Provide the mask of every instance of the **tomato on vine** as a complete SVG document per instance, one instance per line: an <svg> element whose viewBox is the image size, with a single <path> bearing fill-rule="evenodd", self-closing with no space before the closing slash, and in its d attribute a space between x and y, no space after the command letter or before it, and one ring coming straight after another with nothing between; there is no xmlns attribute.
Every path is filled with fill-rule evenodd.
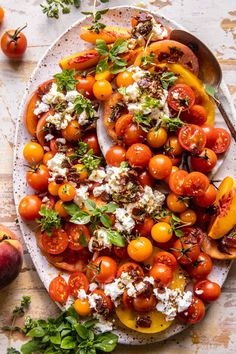
<svg viewBox="0 0 236 354"><path fill-rule="evenodd" d="M27 48L27 41L26 37L22 31L22 30L26 28L27 25L24 26L15 30L11 29L12 30L5 31L1 38L1 48L4 54L11 59L17 59L21 57L25 52Z"/></svg>

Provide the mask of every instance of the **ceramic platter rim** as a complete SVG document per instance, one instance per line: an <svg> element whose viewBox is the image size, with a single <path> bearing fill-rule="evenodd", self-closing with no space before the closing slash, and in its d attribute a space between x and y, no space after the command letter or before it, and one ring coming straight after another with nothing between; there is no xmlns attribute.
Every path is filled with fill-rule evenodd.
<svg viewBox="0 0 236 354"><path fill-rule="evenodd" d="M30 95L39 83L50 77L50 75L59 71L58 60L60 57L69 55L76 51L80 51L89 47L91 45L86 45L80 38L76 37L78 48L72 48L76 45L71 45L66 37L73 37L73 33L79 32L79 27L89 22L89 18L82 18L69 27L63 34L59 36L47 50L42 58L38 63L32 74L20 106L17 121L14 148L13 183L13 190L17 216L23 237L38 274L47 290L51 279L60 272L49 264L37 246L33 231L29 224L25 224L18 213L18 207L20 200L30 189L26 186L25 177L25 167L23 167L22 148L26 142L30 137L23 124L23 116L26 102ZM119 337L119 343L132 345L154 343L164 340L180 332L188 326L177 323L174 323L166 330L160 333L152 334L143 334L118 325L114 331ZM165 24L175 28L184 28L184 27L162 15L158 11L158 15L151 11L133 6L120 6L110 8L104 18L104 22L115 23L122 14L124 18L123 22L118 24L124 26L124 22L130 18L130 14L139 11L148 11ZM226 279L230 266L230 261L216 262L211 278L217 281L222 285ZM229 92L225 84L223 82L222 87L224 98L230 107L232 115L236 121L236 116ZM232 155L234 152L235 144L231 144ZM63 54L59 54L60 50L64 51ZM55 56L53 50L57 53Z"/></svg>

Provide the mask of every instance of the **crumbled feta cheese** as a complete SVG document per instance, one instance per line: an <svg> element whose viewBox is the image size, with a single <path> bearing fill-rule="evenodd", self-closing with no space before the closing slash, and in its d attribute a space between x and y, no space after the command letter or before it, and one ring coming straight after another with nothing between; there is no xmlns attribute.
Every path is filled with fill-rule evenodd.
<svg viewBox="0 0 236 354"><path fill-rule="evenodd" d="M201 289L196 289L195 292L197 295L200 295L204 293L205 292Z"/></svg>
<svg viewBox="0 0 236 354"><path fill-rule="evenodd" d="M40 102L35 109L34 112L35 115L38 115L42 113L48 112L48 111L50 108L51 107L47 104L43 102Z"/></svg>
<svg viewBox="0 0 236 354"><path fill-rule="evenodd" d="M140 89L137 83L136 82L132 84L127 87L126 88L124 97L126 101L138 101L136 100L140 97L141 91L140 93Z"/></svg>
<svg viewBox="0 0 236 354"><path fill-rule="evenodd" d="M89 291L91 292L95 290L96 288L97 290L98 284L96 283L90 283L89 286Z"/></svg>
<svg viewBox="0 0 236 354"><path fill-rule="evenodd" d="M86 185L81 185L80 188L76 189L76 194L73 201L74 201L74 203L80 207L82 207L84 202L88 199L89 195L88 188L90 188Z"/></svg>
<svg viewBox="0 0 236 354"><path fill-rule="evenodd" d="M42 200L42 203L46 203L50 201L50 199L46 196L44 196Z"/></svg>
<svg viewBox="0 0 236 354"><path fill-rule="evenodd" d="M87 295L84 289L80 289L78 292L77 298L82 300L87 298Z"/></svg>
<svg viewBox="0 0 236 354"><path fill-rule="evenodd" d="M68 102L72 102L73 103L75 99L79 94L78 91L74 90L70 91L68 91L65 96L65 100Z"/></svg>
<svg viewBox="0 0 236 354"><path fill-rule="evenodd" d="M65 177L68 171L68 168L64 167L62 167L63 162L68 159L67 158L66 155L62 153L56 153L54 157L50 159L47 163L48 169L49 167L51 178L52 176L51 180L55 180L53 179L58 175Z"/></svg>
<svg viewBox="0 0 236 354"><path fill-rule="evenodd" d="M53 83L49 92L45 94L42 98L42 102L46 103L47 105L60 103L61 102L65 101L65 95L59 91L58 92L58 88L56 84L57 83Z"/></svg>
<svg viewBox="0 0 236 354"><path fill-rule="evenodd" d="M136 289L136 288L133 283L131 283L127 284L127 288L126 286L128 296L132 297L136 297L137 290Z"/></svg>
<svg viewBox="0 0 236 354"><path fill-rule="evenodd" d="M65 129L70 121L74 119L70 114L66 113L65 114L59 113L58 112L53 115L49 115L46 119L46 122L53 124L55 126L56 130L60 130Z"/></svg>
<svg viewBox="0 0 236 354"><path fill-rule="evenodd" d="M87 111L83 111L79 116L78 121L81 126L84 125L85 125L89 122L89 118L86 112Z"/></svg>
<svg viewBox="0 0 236 354"><path fill-rule="evenodd" d="M111 248L112 246L112 245L109 239L109 236L106 229L104 228L100 228L95 231L89 242L88 247L89 251L92 252L95 250L101 250L107 248Z"/></svg>
<svg viewBox="0 0 236 354"><path fill-rule="evenodd" d="M93 170L88 179L91 181L95 182L102 183L106 176L106 172L102 169L96 169L94 170Z"/></svg>
<svg viewBox="0 0 236 354"><path fill-rule="evenodd" d="M167 29L162 25L160 23L156 23L154 19L153 20L153 27L151 33L152 35L151 40L154 41L161 40L167 37L168 33Z"/></svg>
<svg viewBox="0 0 236 354"><path fill-rule="evenodd" d="M48 141L52 140L54 137L55 136L51 134L47 134L45 137L45 140Z"/></svg>
<svg viewBox="0 0 236 354"><path fill-rule="evenodd" d="M146 212L150 214L160 209L163 204L165 200L165 195L162 193L156 190L154 190L149 186L145 186L144 189L144 191L136 205L138 208L145 209Z"/></svg>
<svg viewBox="0 0 236 354"><path fill-rule="evenodd" d="M179 93L177 92L172 92L172 97L177 100L179 99Z"/></svg>
<svg viewBox="0 0 236 354"><path fill-rule="evenodd" d="M138 82L141 79L147 74L150 74L149 71L144 70L142 69L138 66L133 66L130 68L130 72L131 71L133 75L132 76L134 81Z"/></svg>
<svg viewBox="0 0 236 354"><path fill-rule="evenodd" d="M99 322L95 324L94 329L101 333L102 333L114 330L113 329L113 323L104 318L102 315L96 313L95 312L94 317L98 319Z"/></svg>
<svg viewBox="0 0 236 354"><path fill-rule="evenodd" d="M114 302L115 306L117 306L119 302L119 301L116 300L123 294L125 287L123 283L121 282L120 278L118 278L113 281L113 282L109 284L105 284L104 287L104 291L107 296L110 296L112 301Z"/></svg>
<svg viewBox="0 0 236 354"><path fill-rule="evenodd" d="M188 291L183 293L182 297L177 298L177 300L178 310L177 308L178 313L181 312L185 311L191 304L192 300L192 292L190 291Z"/></svg>
<svg viewBox="0 0 236 354"><path fill-rule="evenodd" d="M144 276L143 282L147 282L151 284L152 285L154 285L155 281L153 277L151 275L150 277L146 276L145 278Z"/></svg>
<svg viewBox="0 0 236 354"><path fill-rule="evenodd" d="M64 138L58 138L57 137L56 142L64 145L65 143L66 145L66 139Z"/></svg>
<svg viewBox="0 0 236 354"><path fill-rule="evenodd" d="M102 296L95 293L91 293L93 294L89 294L88 297L89 304L91 308L91 309L95 309L96 311L97 302L95 301L100 300L102 300Z"/></svg>
<svg viewBox="0 0 236 354"><path fill-rule="evenodd" d="M117 208L115 212L116 219L115 226L117 230L121 232L125 232L130 233L134 227L135 226L135 222L131 215L130 215L126 209L122 208Z"/></svg>

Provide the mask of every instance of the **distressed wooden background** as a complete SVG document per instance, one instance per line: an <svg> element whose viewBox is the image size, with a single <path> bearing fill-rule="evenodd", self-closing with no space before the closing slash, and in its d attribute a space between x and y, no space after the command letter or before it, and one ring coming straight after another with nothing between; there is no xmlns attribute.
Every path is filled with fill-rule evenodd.
<svg viewBox="0 0 236 354"><path fill-rule="evenodd" d="M12 179L12 159L15 125L17 110L24 92L28 80L39 59L50 44L72 23L80 17L79 11L74 10L71 14L62 17L58 20L49 20L41 12L39 6L40 0L0 0L0 5L5 8L6 15L4 23L0 27L0 34L6 29L19 27L27 23L29 27L25 30L29 45L25 56L21 62L10 62L0 52L0 223L3 223L14 231L22 238L19 230L15 222L15 209L13 200ZM164 0L137 2L133 0L111 0L108 6L132 4L149 7L158 11L160 9L163 14L182 24L198 36L211 48L218 58L224 73L224 78L236 104L236 0ZM232 354L236 352L236 269L233 265L226 281L221 298L211 306L204 321L167 341L162 343L138 348L119 346L115 353L142 353L144 349L151 354L158 353L173 354L179 352L190 354ZM56 314L58 310L56 306L49 298L34 268L29 255L25 248L23 269L17 279L0 293L0 326L9 322L12 308L18 303L22 295L31 295L32 303L29 313L38 318ZM5 354L8 343L8 339L5 334L0 332L0 353ZM12 344L19 348L22 338L16 335ZM83 10L91 8L92 1L83 1Z"/></svg>

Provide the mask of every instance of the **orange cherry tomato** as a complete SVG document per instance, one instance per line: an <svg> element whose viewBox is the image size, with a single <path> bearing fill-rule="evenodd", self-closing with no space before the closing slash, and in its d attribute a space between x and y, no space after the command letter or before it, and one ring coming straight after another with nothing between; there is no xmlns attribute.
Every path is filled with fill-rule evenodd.
<svg viewBox="0 0 236 354"><path fill-rule="evenodd" d="M134 83L133 75L132 72L126 71L118 73L118 74L116 78L116 84L118 88L123 87L127 87L132 84Z"/></svg>
<svg viewBox="0 0 236 354"><path fill-rule="evenodd" d="M111 147L110 147L106 154L105 158L108 165L119 167L121 163L122 161L123 163L126 159L126 150L122 147L118 145L116 145Z"/></svg>
<svg viewBox="0 0 236 354"><path fill-rule="evenodd" d="M4 11L3 7L0 6L0 25L3 21L4 17Z"/></svg>
<svg viewBox="0 0 236 354"><path fill-rule="evenodd" d="M168 242L172 237L173 235L171 227L168 223L164 222L158 222L152 227L151 231L151 235L154 241L155 240L156 242L163 243Z"/></svg>
<svg viewBox="0 0 236 354"><path fill-rule="evenodd" d="M47 165L48 161L54 157L55 155L55 153L51 151L49 151L45 153L43 157L43 164L46 165Z"/></svg>
<svg viewBox="0 0 236 354"><path fill-rule="evenodd" d="M188 226L191 226L195 224L197 220L197 215L194 210L190 209L187 209L180 214L180 219L184 222L188 224Z"/></svg>
<svg viewBox="0 0 236 354"><path fill-rule="evenodd" d="M151 159L150 159L148 168L151 175L156 179L164 179L168 176L170 175L172 167L172 163L169 157L166 156L162 154L161 154L153 156Z"/></svg>
<svg viewBox="0 0 236 354"><path fill-rule="evenodd" d="M168 184L169 184L170 176L174 173L179 170L179 167L173 165L171 171L170 175L165 178L164 181Z"/></svg>
<svg viewBox="0 0 236 354"><path fill-rule="evenodd" d="M48 190L51 195L56 196L58 195L58 191L60 187L61 186L54 181L53 181L49 183L48 186Z"/></svg>
<svg viewBox="0 0 236 354"><path fill-rule="evenodd" d="M162 252L157 252L155 256L154 257L153 263L159 263L167 265L169 267L174 271L177 267L178 264L176 259L170 252L164 251L160 251Z"/></svg>
<svg viewBox="0 0 236 354"><path fill-rule="evenodd" d="M154 220L153 219L149 217L145 217L143 223L137 224L135 228L135 229L138 233L140 236L147 237L151 234L151 231L154 224Z"/></svg>
<svg viewBox="0 0 236 354"><path fill-rule="evenodd" d="M183 195L184 193L184 189L183 185L184 185L185 178L188 174L188 172L184 170L179 170L178 168L178 170L170 174L169 179L169 186L172 192L176 193L174 194Z"/></svg>
<svg viewBox="0 0 236 354"><path fill-rule="evenodd" d="M206 192L208 188L210 183L208 177L203 174L204 173L198 172L191 172L185 177L183 186L184 190L184 194L188 196L194 196L192 197L198 196L202 196Z"/></svg>
<svg viewBox="0 0 236 354"><path fill-rule="evenodd" d="M197 156L193 156L190 158L192 169L203 173L207 173L211 171L216 166L217 160L217 156L213 150L207 148L203 148L205 149Z"/></svg>
<svg viewBox="0 0 236 354"><path fill-rule="evenodd" d="M93 91L94 95L99 101L103 101L108 99L111 96L112 92L112 86L109 81L105 80L98 80L100 81L96 81L93 86Z"/></svg>
<svg viewBox="0 0 236 354"><path fill-rule="evenodd" d="M164 147L165 151L168 156L172 156L173 157L178 156L182 154L184 150L182 146L180 144L177 136L170 136L167 141Z"/></svg>
<svg viewBox="0 0 236 354"><path fill-rule="evenodd" d="M203 195L196 197L193 198L194 203L199 206L203 208L206 208L210 206L215 202L217 194L217 192L215 188L212 184L210 184L206 191Z"/></svg>
<svg viewBox="0 0 236 354"><path fill-rule="evenodd" d="M130 258L138 262L141 262L147 259L151 256L153 249L152 243L151 242L148 238L144 237L140 237L134 240L133 240L128 244L127 251Z"/></svg>
<svg viewBox="0 0 236 354"><path fill-rule="evenodd" d="M122 116L118 118L115 124L115 129L117 137L122 137L126 130L131 124L133 121L133 115L131 114L123 114Z"/></svg>
<svg viewBox="0 0 236 354"><path fill-rule="evenodd" d="M65 183L59 187L58 194L59 198L63 201L69 201L73 200L76 194L76 190L74 186L73 186L69 183Z"/></svg>
<svg viewBox="0 0 236 354"><path fill-rule="evenodd" d="M88 299L89 298L84 298L86 299L76 299L73 305L73 306L75 310L78 314L78 315L82 317L86 317L91 314L92 310L91 311L90 305Z"/></svg>
<svg viewBox="0 0 236 354"><path fill-rule="evenodd" d="M171 268L165 264L159 263L154 263L154 264L150 271L149 272L149 276L153 277L156 281L164 286L168 286L172 280L173 276L173 273Z"/></svg>
<svg viewBox="0 0 236 354"><path fill-rule="evenodd" d="M38 166L29 171L26 172L26 180L30 187L38 191L42 192L48 189L48 180L50 177L49 171L47 167L44 165L42 164Z"/></svg>
<svg viewBox="0 0 236 354"><path fill-rule="evenodd" d="M183 212L188 208L189 204L189 200L178 195L172 192L168 194L167 199L167 205L170 210L175 213L175 212L179 213Z"/></svg>
<svg viewBox="0 0 236 354"><path fill-rule="evenodd" d="M70 121L65 129L63 129L61 133L62 133L63 138L70 142L75 142L79 140L81 136L81 130L79 124L77 120L74 119Z"/></svg>
<svg viewBox="0 0 236 354"><path fill-rule="evenodd" d="M42 161L44 156L44 151L41 145L35 142L30 142L26 144L23 150L23 155L26 160L31 164L36 163L36 164Z"/></svg>
<svg viewBox="0 0 236 354"><path fill-rule="evenodd" d="M135 123L131 123L125 130L123 136L123 140L126 146L131 146L132 144L141 143L143 142L147 134Z"/></svg>
<svg viewBox="0 0 236 354"><path fill-rule="evenodd" d="M101 256L91 263L91 270L94 276L95 280L101 283L110 283L115 279L117 271L117 264L111 257L105 256Z"/></svg>
<svg viewBox="0 0 236 354"><path fill-rule="evenodd" d="M148 165L149 162L152 156L152 153L150 149L147 145L138 143L130 146L128 150L127 149L126 157L130 166L134 168L143 168Z"/></svg>
<svg viewBox="0 0 236 354"><path fill-rule="evenodd" d="M60 217L67 217L68 215L67 211L66 210L63 205L63 201L62 200L58 200L56 203L54 208L56 212L57 212Z"/></svg>
<svg viewBox="0 0 236 354"><path fill-rule="evenodd" d="M193 105L193 106L189 108L190 109L186 111L181 114L181 120L183 120L185 122L202 126L207 120L208 113L204 107L200 105Z"/></svg>
<svg viewBox="0 0 236 354"><path fill-rule="evenodd" d="M159 129L155 129L155 128L150 129L147 135L147 141L148 145L154 148L158 148L162 146L166 143L168 137L166 129L165 129L161 127Z"/></svg>
<svg viewBox="0 0 236 354"><path fill-rule="evenodd" d="M200 247L198 243L193 243L185 236L183 236L175 241L173 245L172 253L180 264L187 265L192 263L196 261L200 253Z"/></svg>
<svg viewBox="0 0 236 354"><path fill-rule="evenodd" d="M182 146L182 148L192 153L193 154L197 155L202 152L206 144L206 136L203 129L200 127L196 125L190 124L186 124L188 125L185 125L180 129L178 137L180 145Z"/></svg>
<svg viewBox="0 0 236 354"><path fill-rule="evenodd" d="M134 298L132 303L134 310L140 313L144 312L148 312L155 308L157 301L154 295L152 294L149 296L148 297L141 294L142 295L139 295Z"/></svg>
<svg viewBox="0 0 236 354"><path fill-rule="evenodd" d="M123 272L125 273L132 274L132 276L142 277L144 276L144 272L142 268L139 264L132 262L127 262L120 266L117 272L117 277L120 277Z"/></svg>
<svg viewBox="0 0 236 354"><path fill-rule="evenodd" d="M26 220L35 220L35 219L40 217L40 215L39 213L42 203L41 199L38 196L34 195L28 195L24 197L23 197L20 202L19 207L18 209L21 216L23 218Z"/></svg>

